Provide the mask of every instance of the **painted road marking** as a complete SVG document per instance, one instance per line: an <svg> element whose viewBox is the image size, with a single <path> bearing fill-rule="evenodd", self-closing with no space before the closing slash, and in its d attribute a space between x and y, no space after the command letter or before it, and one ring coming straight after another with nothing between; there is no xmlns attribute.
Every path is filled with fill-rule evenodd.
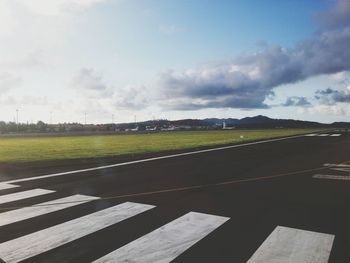
<svg viewBox="0 0 350 263"><path fill-rule="evenodd" d="M17 222L38 216L61 210L66 208L75 206L84 203L94 200L99 199L99 197L95 197L76 194L78 195L73 195L68 197L62 198L47 202L41 203L37 205L23 208L10 211L2 213L0 213L0 226L2 226Z"/></svg>
<svg viewBox="0 0 350 263"><path fill-rule="evenodd" d="M324 164L325 167L329 167L332 170L340 171L345 172L350 172L350 165L342 164Z"/></svg>
<svg viewBox="0 0 350 263"><path fill-rule="evenodd" d="M335 236L333 235L297 229L279 226L278 225L275 229L263 243L249 260L247 263L267 263L265 262L274 263L291 262L320 263L327 263L332 247Z"/></svg>
<svg viewBox="0 0 350 263"><path fill-rule="evenodd" d="M350 180L350 176L344 176L336 175L332 175L316 174L318 175L314 175L313 178L320 179L325 179L340 180Z"/></svg>
<svg viewBox="0 0 350 263"><path fill-rule="evenodd" d="M348 172L349 173L350 172L350 168L329 168L332 170L344 172Z"/></svg>
<svg viewBox="0 0 350 263"><path fill-rule="evenodd" d="M4 182L2 183L16 183L34 180L49 178L65 175L72 174L80 173L99 170L104 169L117 167L141 163L154 161L158 160L174 158L184 156L197 154L211 152L219 151L228 149L237 148L254 145L267 143L272 142L285 140L304 137L306 135L298 135L286 137L267 140L235 145L213 148L202 150L188 152L182 153L163 156L144 159L133 161L102 166L95 167L84 169L75 170L64 172L44 175L26 178L18 179L13 180Z"/></svg>
<svg viewBox="0 0 350 263"><path fill-rule="evenodd" d="M18 187L18 185L16 185L5 183L0 183L0 190L10 189L13 188Z"/></svg>
<svg viewBox="0 0 350 263"><path fill-rule="evenodd" d="M51 190L41 189L37 188L39 189L35 189L19 192L13 193L5 195L0 196L0 204L16 201L28 198L39 196L55 192L56 191Z"/></svg>
<svg viewBox="0 0 350 263"><path fill-rule="evenodd" d="M227 221L229 218L225 217L199 213L191 212L165 225L148 234L137 239L93 262L95 263L114 262L136 262L163 263L170 262L189 248Z"/></svg>
<svg viewBox="0 0 350 263"><path fill-rule="evenodd" d="M55 248L112 225L153 208L155 207L151 205L127 202L78 218L71 220L61 224L11 240L0 244L0 258L7 263L13 263L21 261L40 254L44 252Z"/></svg>
<svg viewBox="0 0 350 263"><path fill-rule="evenodd" d="M303 136L313 137L318 136L324 137L327 136L336 137L341 136L341 134L307 134Z"/></svg>
<svg viewBox="0 0 350 263"><path fill-rule="evenodd" d="M331 164L328 163L324 164L324 166L332 168L332 167L339 168L337 167L342 168L350 168L350 165L344 164Z"/></svg>

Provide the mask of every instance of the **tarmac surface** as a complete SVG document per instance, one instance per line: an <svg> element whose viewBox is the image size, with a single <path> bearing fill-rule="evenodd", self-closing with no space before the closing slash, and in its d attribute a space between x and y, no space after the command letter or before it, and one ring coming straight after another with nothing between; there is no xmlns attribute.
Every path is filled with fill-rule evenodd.
<svg viewBox="0 0 350 263"><path fill-rule="evenodd" d="M324 136L304 136L237 147L150 160L95 170L75 172L77 170L174 154L174 152L93 160L62 161L0 166L0 258L7 262L170 262L269 262L283 262L287 258L294 262L301 258L308 258L310 262L350 262L350 169L350 132L331 132ZM280 236L273 252L267 243L273 244L276 227ZM48 175L67 171L73 172L45 178L32 178L33 176ZM261 246L271 236L270 241Z"/></svg>

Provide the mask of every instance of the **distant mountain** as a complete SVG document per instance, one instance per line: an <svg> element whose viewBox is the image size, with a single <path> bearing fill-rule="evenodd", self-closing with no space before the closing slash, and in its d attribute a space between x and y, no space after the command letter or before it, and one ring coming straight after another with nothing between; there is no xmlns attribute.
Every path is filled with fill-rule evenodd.
<svg viewBox="0 0 350 263"><path fill-rule="evenodd" d="M267 117L262 115L251 117L246 117L241 119L231 118L217 118L195 119L182 119L173 121L167 120L152 120L143 122L118 124L116 127L122 129L139 127L140 130L144 130L148 127L155 127L160 130L163 127L172 127L176 129L221 129L224 121L226 123L226 127L259 129L278 128L333 128L337 127L342 128L350 128L350 123L344 122L337 122L330 124L326 124L317 122L296 120L290 119L275 119Z"/></svg>
<svg viewBox="0 0 350 263"><path fill-rule="evenodd" d="M240 120L238 124L259 124L272 123L276 121L276 120L270 118L265 116L259 115L258 116L252 117L246 117Z"/></svg>
<svg viewBox="0 0 350 263"><path fill-rule="evenodd" d="M225 123L229 125L233 125L238 124L240 120L238 119L229 118L227 119L212 118L208 118L203 120L204 121L208 123L213 125L218 124L222 124L224 120L225 122Z"/></svg>
<svg viewBox="0 0 350 263"><path fill-rule="evenodd" d="M251 124L255 124L272 123L276 121L275 119L272 119L268 117L260 115L253 117L247 117L240 119L226 118L228 119L210 118L209 118L202 120L212 124L221 124L224 122L228 125L234 125Z"/></svg>
<svg viewBox="0 0 350 263"><path fill-rule="evenodd" d="M329 124L333 127L337 127L346 128L350 128L350 122L333 122L335 123Z"/></svg>
<svg viewBox="0 0 350 263"><path fill-rule="evenodd" d="M235 119L229 118L227 119L209 118L202 120L213 125L216 124L221 124L225 122L227 126L233 126L239 128L291 128L314 127L326 127L330 125L316 122L304 121L289 119L274 119L260 115L252 117L247 117L240 119Z"/></svg>

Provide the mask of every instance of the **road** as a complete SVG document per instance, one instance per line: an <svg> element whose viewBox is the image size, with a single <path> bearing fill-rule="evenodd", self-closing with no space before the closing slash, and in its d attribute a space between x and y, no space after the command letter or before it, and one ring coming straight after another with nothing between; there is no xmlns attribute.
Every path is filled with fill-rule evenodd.
<svg viewBox="0 0 350 263"><path fill-rule="evenodd" d="M205 262L285 262L286 258L294 262L350 262L350 256L350 206L350 132L333 132L323 136L301 136L280 140L176 156L172 153L78 161L64 161L4 166L0 168L0 257L6 262ZM77 170L110 165L117 163L123 165L82 171ZM149 158L172 155L168 158ZM52 175L41 179L35 176ZM134 163L129 161L148 160ZM72 171L64 174L56 173Z"/></svg>

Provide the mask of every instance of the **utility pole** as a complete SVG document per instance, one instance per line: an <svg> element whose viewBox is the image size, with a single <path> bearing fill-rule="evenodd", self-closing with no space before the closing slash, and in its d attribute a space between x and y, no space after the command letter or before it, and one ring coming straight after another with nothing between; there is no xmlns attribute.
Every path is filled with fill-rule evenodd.
<svg viewBox="0 0 350 263"><path fill-rule="evenodd" d="M86 126L86 121L87 115L86 111L84 114L85 118L85 122L84 122Z"/></svg>
<svg viewBox="0 0 350 263"><path fill-rule="evenodd" d="M114 133L116 131L115 122L115 118L114 120L115 115L113 113L112 116L112 128Z"/></svg>
<svg viewBox="0 0 350 263"><path fill-rule="evenodd" d="M17 133L19 131L19 127L18 116L18 111L20 110L16 109L16 119L17 129Z"/></svg>

